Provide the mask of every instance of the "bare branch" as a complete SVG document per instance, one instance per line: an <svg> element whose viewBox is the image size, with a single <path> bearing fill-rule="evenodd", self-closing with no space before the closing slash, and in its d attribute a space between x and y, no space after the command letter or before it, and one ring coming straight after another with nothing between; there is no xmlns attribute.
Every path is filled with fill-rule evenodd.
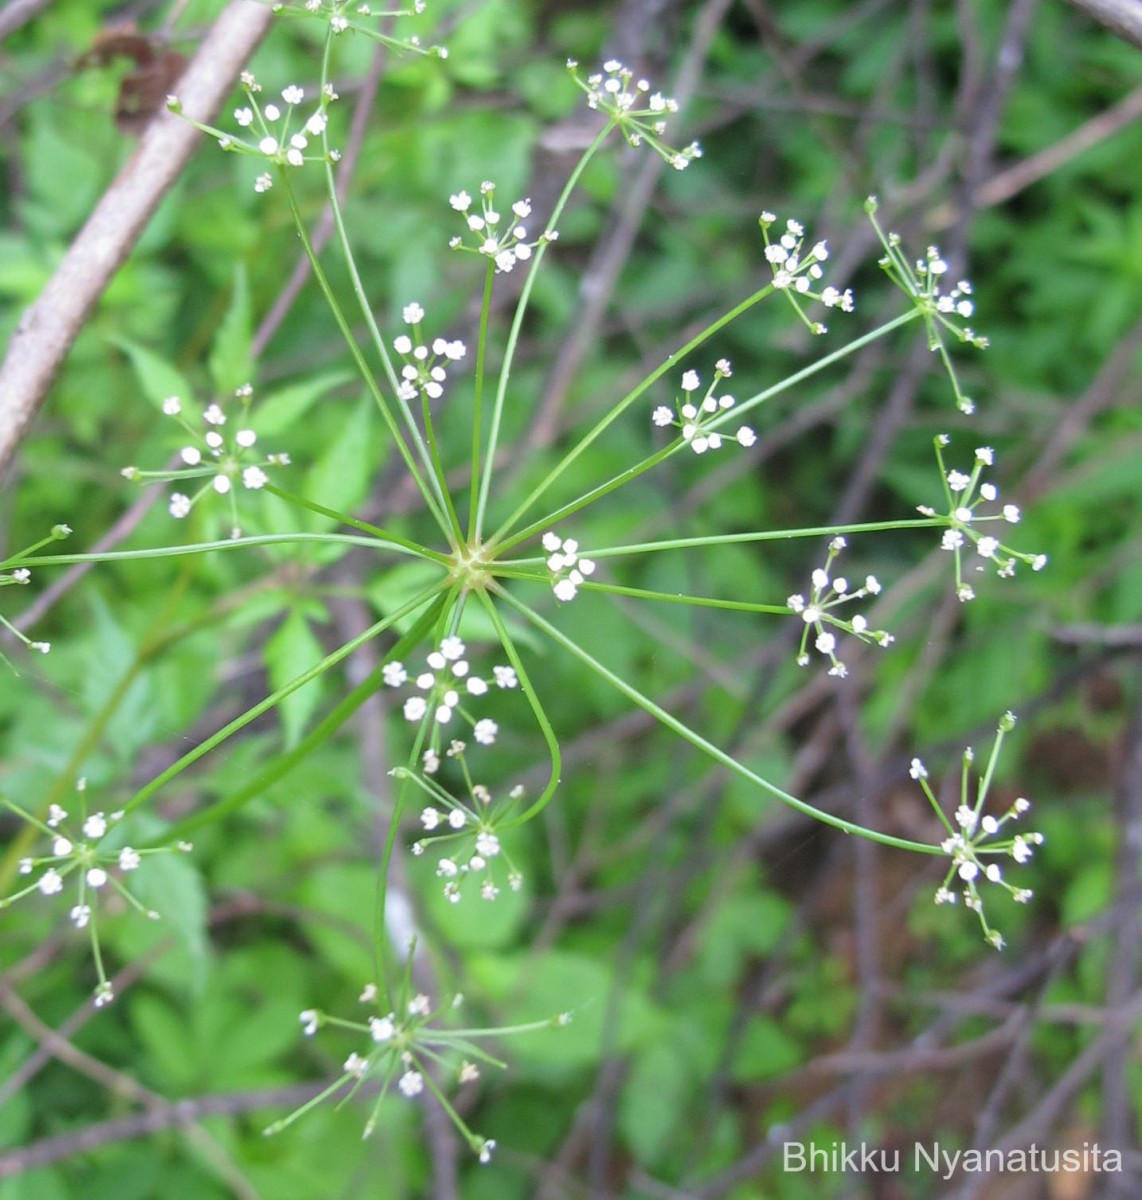
<svg viewBox="0 0 1142 1200"><path fill-rule="evenodd" d="M1117 36L1142 50L1142 0L1067 0L1074 7L1104 26Z"/></svg>
<svg viewBox="0 0 1142 1200"><path fill-rule="evenodd" d="M106 192L35 303L24 314L10 342L0 373L0 473L6 468L90 310L127 257L161 199L172 186L201 138L192 125L163 111L152 120L133 155ZM236 76L266 31L271 10L239 0L231 0L204 40L176 87L186 115L209 122L221 105Z"/></svg>

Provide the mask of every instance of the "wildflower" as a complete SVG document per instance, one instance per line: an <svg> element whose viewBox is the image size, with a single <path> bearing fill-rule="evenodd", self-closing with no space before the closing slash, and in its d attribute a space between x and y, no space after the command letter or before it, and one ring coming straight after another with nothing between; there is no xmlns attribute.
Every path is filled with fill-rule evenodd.
<svg viewBox="0 0 1142 1200"><path fill-rule="evenodd" d="M462 695L477 697L487 694L490 686L483 676L472 674L466 655L466 645L458 636L443 638L438 648L426 656L426 670L416 675L412 682L418 693L408 697L403 704L403 714L409 722L419 721L431 714L434 724L441 726L449 724L458 711L472 727L477 741L485 745L493 744L498 732L497 724L489 719L475 720L461 708ZM403 686L411 677L401 662L391 662L382 667L382 680L387 687L396 688ZM493 682L498 689L514 688L518 683L514 670L508 667L493 668Z"/></svg>
<svg viewBox="0 0 1142 1200"><path fill-rule="evenodd" d="M940 546L954 555L956 595L965 604L975 597L974 589L964 576L966 554L974 549L980 561L973 563L975 572L985 571L987 562L993 564L997 575L1002 578L1014 575L1017 563L1022 562L1038 572L1047 564L1046 556L1030 554L1011 549L994 536L980 531L976 526L984 521L1018 523L1021 514L1017 506L1005 503L999 514L982 515L979 506L998 501L998 489L993 483L981 480L983 469L994 467L995 451L989 447L976 448L972 473L946 468L942 452L951 441L946 435L940 435L933 441L944 488L947 526L942 530ZM934 518L938 514L932 506L918 506L922 515Z"/></svg>
<svg viewBox="0 0 1142 1200"><path fill-rule="evenodd" d="M836 655L837 636L825 627L826 623L834 629L852 634L860 640L886 647L893 642L894 637L885 631L869 629L867 618L857 613L846 621L834 615L840 606L881 593L881 584L875 575L867 575L862 586L853 589L845 577L830 577L830 570L835 559L846 546L845 538L838 536L830 540L825 566L813 571L811 578L812 588L808 603L802 594L791 595L786 602L790 610L801 617L804 625L797 663L806 667L811 659L806 649L810 634L814 635L814 648L831 662L828 674L844 678L847 674L847 667Z"/></svg>
<svg viewBox="0 0 1142 1200"><path fill-rule="evenodd" d="M973 289L969 280L960 280L945 292L944 279L950 268L935 245L927 247L924 256L913 261L904 253L899 235L892 232L885 234L876 221L877 202L875 196L866 200L865 209L886 252L878 263L893 282L916 306L924 322L929 348L940 355L953 387L958 409L967 414L974 412L974 401L962 392L944 342L944 334L948 333L959 341L984 350L988 345L988 339L977 334L966 322L974 313Z"/></svg>
<svg viewBox="0 0 1142 1200"><path fill-rule="evenodd" d="M354 0L305 0L302 8L295 3L274 2L274 11L313 16L327 22L330 32L337 37L350 29L398 52L410 51L424 55L432 55L443 59L448 57L448 49L438 46L422 47L418 38L414 35L402 38L392 36L386 23L375 29L367 23L369 17L389 18L424 12L426 7L425 0L414 0L413 4L398 12Z"/></svg>
<svg viewBox="0 0 1142 1200"><path fill-rule="evenodd" d="M499 1038L506 1034L563 1028L560 1018L514 1026L509 1029L451 1030L447 1024L462 1003L462 995L435 1007L427 995L410 996L411 981L407 972L391 1000L392 1009L362 1021L330 1017L315 1009L302 1014L303 1029L308 1035L310 1024L315 1029L326 1025L356 1033L364 1044L345 1059L342 1076L318 1100L335 1095L348 1083L355 1091L367 1078L379 1081L379 1093L364 1129L367 1137L375 1128L380 1108L395 1080L395 1090L408 1099L414 1099L429 1089L439 1098L445 1110L480 1162L488 1162L497 1143L473 1132L454 1107L444 1100L434 1078L449 1059L462 1061L458 1074L460 1084L476 1082L481 1074L476 1062L501 1068L505 1065L476 1044L485 1038ZM265 1130L267 1136L281 1131L307 1112L315 1102L311 1101ZM369 984L361 998L372 1005L379 1001L379 989Z"/></svg>
<svg viewBox="0 0 1142 1200"><path fill-rule="evenodd" d="M928 782L927 773L918 759L913 760L912 778L917 780L946 832L939 849L950 859L946 874L935 894L936 904L955 904L958 895L962 895L965 906L978 915L986 941L996 949L1003 949L1004 939L990 924L985 916L980 884L989 883L1006 890L1015 903L1025 904L1033 897L1030 890L1013 886L1005 879L999 860L1009 856L1017 865L1025 864L1032 857L1032 847L1043 844L1043 835L1034 832L1005 836L1004 827L1029 812L1030 803L1021 796L999 817L985 811L989 784L1006 734L1014 727L1016 718L1009 711L1001 718L989 762L979 782L974 804L969 803L969 770L974 758L970 747L964 751L960 795L964 798L949 821Z"/></svg>
<svg viewBox="0 0 1142 1200"><path fill-rule="evenodd" d="M816 290L824 272L822 264L828 259L828 244L822 240L805 249L805 233L803 225L794 219L788 219L782 232L773 240L770 231L777 219L773 213L763 212L758 220L765 246L764 255L773 272L775 287L787 296L801 319L812 333L819 336L828 330L823 323L808 319L802 306L801 299L817 299L828 308L851 314L856 304L851 289L839 290L832 286Z"/></svg>
<svg viewBox="0 0 1142 1200"><path fill-rule="evenodd" d="M202 485L191 496L182 491L172 492L167 508L173 519L185 519L203 496L209 492L229 497L232 537L241 536L234 490L258 491L270 482L265 468L289 464L288 454L271 454L252 462L247 460L257 444L257 433L247 424L253 389L247 384L237 389L235 395L241 406L237 421L232 421L220 403L210 403L201 414L204 432L197 431L188 419L181 398L169 397L163 403L163 413L176 419L192 439L178 450L183 469L176 471L142 471L134 467L123 468L123 476L134 481L204 479Z"/></svg>
<svg viewBox="0 0 1142 1200"><path fill-rule="evenodd" d="M459 340L450 341L437 337L430 346L414 341L408 334L401 334L393 340L393 348L403 361L398 396L405 401L414 400L419 392L433 401L443 396L443 386L447 379L447 370L443 364L460 361L466 354L466 346ZM425 316L423 308L416 302L404 306L403 317L406 323L415 327L420 325Z"/></svg>
<svg viewBox="0 0 1142 1200"><path fill-rule="evenodd" d="M555 597L562 602L573 600L584 580L595 572L596 565L593 559L579 557L579 543L574 539L561 539L551 530L542 537L542 545L548 555L546 564Z"/></svg>
<svg viewBox="0 0 1142 1200"><path fill-rule="evenodd" d="M462 236L454 236L449 243L450 247L480 254L493 262L497 273L509 273L516 264L530 259L535 248L556 240L555 231L545 230L535 241L528 241L527 227L523 224L532 214L530 199L519 199L510 206L510 217L506 218L495 205L495 184L486 180L480 187L479 211L473 211L473 198L464 190L450 196L450 207L463 217L469 238L467 242Z"/></svg>
<svg viewBox="0 0 1142 1200"><path fill-rule="evenodd" d="M715 427L724 424L724 418L736 402L732 395L715 396L714 392L721 380L732 373L729 361L722 359L717 364L713 378L702 399L695 403L689 394L700 389L700 378L695 370L688 370L682 375L681 387L687 398L683 401L676 401L674 411L664 405L657 406L652 414L652 421L659 427L673 426L680 429L682 439L697 454L719 449L725 440ZM756 435L751 427L743 425L738 428L732 439L745 449L756 443Z"/></svg>
<svg viewBox="0 0 1142 1200"><path fill-rule="evenodd" d="M28 586L31 580L31 570L24 566L12 567L8 569L8 564L28 559L40 550L55 541L62 540L71 535L72 529L64 523L53 526L48 536L35 543L0 563L0 587L9 586ZM5 629L31 650L46 654L50 651L50 643L32 640L0 614L0 628ZM0 661L12 667L8 659L0 652Z"/></svg>
<svg viewBox="0 0 1142 1200"><path fill-rule="evenodd" d="M242 72L241 83L247 100L232 113L235 124L248 136L235 136L186 117L197 128L215 138L222 149L265 160L278 168L299 167L309 161L336 161L338 154L321 146L316 152L310 147L310 138L322 138L327 126L327 107L336 97L335 93L323 91L318 98L317 108L299 122L295 110L305 99L304 89L296 84L288 84L280 93L285 109L274 102L261 103L257 96L264 90L251 73ZM254 190L260 194L273 187L273 174L264 171L255 179ZM168 97L168 106L174 113L183 113L177 97Z"/></svg>
<svg viewBox="0 0 1142 1200"><path fill-rule="evenodd" d="M510 889L518 891L523 878L512 862L501 837L501 829L512 822L525 793L521 785L513 786L505 802L496 803L489 789L472 779L461 747L453 756L459 761L467 792L465 797L455 796L433 778L401 770L401 775L426 794L430 802L420 813L420 822L427 837L420 838L412 847L414 856L422 858L429 850L446 852L437 860L436 875L442 880L443 894L451 903L459 903L467 879L479 878L480 895L485 900L493 900L501 893L495 877L501 861L505 864Z"/></svg>
<svg viewBox="0 0 1142 1200"><path fill-rule="evenodd" d="M631 147L647 144L674 169L683 170L703 154L701 148L696 141L680 150L672 148L661 140L666 131L667 119L679 111L677 100L652 91L648 80L635 78L632 71L616 60L604 62L602 72L590 74L585 81L578 74L578 63L569 59L567 65L577 85L586 93L588 107L605 115L613 126L617 126Z"/></svg>
<svg viewBox="0 0 1142 1200"><path fill-rule="evenodd" d="M54 802L49 808L47 819L41 820L6 798L0 797L1 804L47 837L51 846L47 853L22 859L18 868L19 875L35 878L9 896L0 898L0 909L33 894L50 897L62 894L69 880L74 880L76 899L69 909L69 920L78 929L87 930L98 979L93 1001L98 1008L113 1001L113 990L106 977L98 936L97 917L99 896L109 887L135 909L149 919L158 919L158 913L143 908L122 879L138 868L144 855L168 852L163 848L137 850L128 845L112 849L103 845L105 839L124 817L122 812L86 811L86 781L81 779L77 783L81 811L76 828L72 828L69 813Z"/></svg>

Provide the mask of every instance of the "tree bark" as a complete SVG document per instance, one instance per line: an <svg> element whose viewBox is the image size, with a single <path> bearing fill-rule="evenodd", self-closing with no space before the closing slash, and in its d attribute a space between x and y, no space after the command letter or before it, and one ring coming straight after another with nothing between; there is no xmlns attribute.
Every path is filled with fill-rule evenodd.
<svg viewBox="0 0 1142 1200"><path fill-rule="evenodd" d="M187 122L163 110L150 122L137 148L100 201L40 295L22 317L0 365L0 477L4 473L87 316L145 229L147 222L201 140L201 134ZM269 25L271 10L244 0L231 0L210 30L174 89L186 114L206 123L212 120Z"/></svg>

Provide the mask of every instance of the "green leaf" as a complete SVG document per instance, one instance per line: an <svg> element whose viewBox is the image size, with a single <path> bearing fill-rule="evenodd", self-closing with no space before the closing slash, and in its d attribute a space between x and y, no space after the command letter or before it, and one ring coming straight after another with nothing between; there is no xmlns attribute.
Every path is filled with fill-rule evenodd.
<svg viewBox="0 0 1142 1200"><path fill-rule="evenodd" d="M749 1025L733 1058L731 1077L736 1083L751 1083L783 1074L801 1063L804 1054L797 1042L786 1033L778 1022L769 1016L759 1015Z"/></svg>
<svg viewBox="0 0 1142 1200"><path fill-rule="evenodd" d="M373 407L370 401L363 399L348 413L341 431L307 474L303 493L328 508L348 514L363 499L374 463L376 447L371 429ZM329 518L310 516L311 527L316 531L330 528L334 524Z"/></svg>
<svg viewBox="0 0 1142 1200"><path fill-rule="evenodd" d="M636 1057L620 1098L619 1113L620 1129L641 1163L652 1164L672 1145L672 1138L695 1094L696 1084L685 1058L677 1052L677 1048L665 1042L657 1042L642 1049Z"/></svg>
<svg viewBox="0 0 1142 1200"><path fill-rule="evenodd" d="M230 394L250 380L253 372L253 366L250 355L252 336L251 312L248 282L244 266L240 264L235 269L234 286L230 305L220 324L212 344L208 364L211 378L217 391L222 394Z"/></svg>
<svg viewBox="0 0 1142 1200"><path fill-rule="evenodd" d="M187 377L173 364L152 351L125 338L116 337L109 340L128 355L145 397L161 412L162 401L171 396L177 396L186 402L193 397L193 389Z"/></svg>
<svg viewBox="0 0 1142 1200"><path fill-rule="evenodd" d="M330 391L352 378L352 373L348 371L330 371L306 380L278 389L259 401L256 408L256 427L260 438L277 436L292 428L309 410L315 402Z"/></svg>
<svg viewBox="0 0 1142 1200"><path fill-rule="evenodd" d="M325 653L304 615L295 608L268 640L265 649L265 659L273 689L279 689L320 661ZM284 698L278 705L286 747L291 748L297 743L321 698L322 691L320 679L315 679Z"/></svg>
<svg viewBox="0 0 1142 1200"><path fill-rule="evenodd" d="M139 931L141 922L145 932L162 939L173 933L183 954L164 955L155 968L185 987L188 980L191 993L201 995L205 990L210 970L210 949L207 925L208 905L203 879L192 857L176 851L143 856L140 866L128 881L131 892L144 907L159 914L160 921L151 926L140 917L123 922L124 928Z"/></svg>
<svg viewBox="0 0 1142 1200"><path fill-rule="evenodd" d="M533 954L475 957L469 962L473 980L481 983L493 997L511 1003L510 1020L522 1022L539 1021L570 1012L572 1021L565 1027L531 1033L512 1039L513 1059L554 1066L582 1066L596 1063L603 1051L628 1050L656 1039L662 1022L650 1000L632 984L625 989L616 1010L619 1014L618 1025L605 1026L615 1015L609 1010L614 988L614 973L608 964L586 954L551 950L538 959Z"/></svg>
<svg viewBox="0 0 1142 1200"><path fill-rule="evenodd" d="M168 1087L176 1091L185 1089L193 1083L199 1073L198 1054L194 1034L184 1015L177 1012L166 999L153 993L139 991L131 993L129 1007L133 1028L146 1050L152 1067L164 1076Z"/></svg>
<svg viewBox="0 0 1142 1200"><path fill-rule="evenodd" d="M157 711L147 672L140 672L115 700L116 690L122 685L138 654L134 639L120 623L109 605L99 593L92 590L88 597L91 619L90 631L95 636L87 651L89 669L85 672L83 692L87 711L94 716L100 716L108 704L115 703L106 726L105 745L120 759L131 760L155 733Z"/></svg>

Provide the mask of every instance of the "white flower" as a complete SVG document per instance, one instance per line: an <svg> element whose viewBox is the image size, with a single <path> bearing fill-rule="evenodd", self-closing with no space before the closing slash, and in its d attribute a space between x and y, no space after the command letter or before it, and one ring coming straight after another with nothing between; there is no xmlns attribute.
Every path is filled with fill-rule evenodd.
<svg viewBox="0 0 1142 1200"><path fill-rule="evenodd" d="M493 673L497 686L502 689L508 689L515 688L518 684L518 678L514 668L507 666L493 666Z"/></svg>
<svg viewBox="0 0 1142 1200"><path fill-rule="evenodd" d="M97 839L103 837L107 829L107 821L105 815L100 811L89 816L84 822L82 827L85 835L90 838Z"/></svg>
<svg viewBox="0 0 1142 1200"><path fill-rule="evenodd" d="M496 857L500 852L500 841L496 835L488 831L483 831L477 835L475 844L478 853L485 858Z"/></svg>
<svg viewBox="0 0 1142 1200"><path fill-rule="evenodd" d="M557 599L564 602L568 602L574 599L577 594L577 586L570 578L566 578L557 582L554 586L553 590Z"/></svg>
<svg viewBox="0 0 1142 1200"><path fill-rule="evenodd" d="M490 745L495 742L498 731L498 724L491 719L485 718L476 723L473 734L477 742L484 745Z"/></svg>
<svg viewBox="0 0 1142 1200"><path fill-rule="evenodd" d="M412 1098L420 1094L424 1087L423 1077L418 1071L410 1070L402 1075L398 1083L399 1090L407 1097Z"/></svg>
<svg viewBox="0 0 1142 1200"><path fill-rule="evenodd" d="M971 482L970 477L960 471L952 470L947 474L947 481L949 489L954 492L961 492L967 489Z"/></svg>
<svg viewBox="0 0 1142 1200"><path fill-rule="evenodd" d="M58 872L50 867L39 880L37 885L42 894L46 896L57 894L62 890L63 882L62 877Z"/></svg>

